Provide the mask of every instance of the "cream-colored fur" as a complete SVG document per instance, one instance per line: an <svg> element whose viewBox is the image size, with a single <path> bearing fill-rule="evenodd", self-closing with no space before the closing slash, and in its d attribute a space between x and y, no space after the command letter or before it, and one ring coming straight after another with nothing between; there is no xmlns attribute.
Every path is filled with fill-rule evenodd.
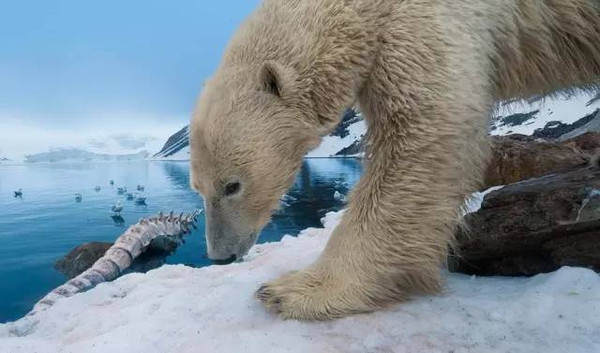
<svg viewBox="0 0 600 353"><path fill-rule="evenodd" d="M266 0L234 36L215 75L205 86L192 122L191 143L192 185L205 196L207 208L207 236L211 258L241 257L249 248L298 170L302 156L338 123L343 108L358 103L368 122L366 173L353 191L347 210L318 261L305 270L288 274L261 287L256 296L271 310L286 318L309 319L329 319L382 308L406 299L415 294L437 292L441 286L439 271L457 222L461 202L479 185L488 152L486 137L488 118L496 100L527 97L596 86L600 73L600 2L591 0ZM240 181L241 189L233 195L224 195L225 184Z"/></svg>

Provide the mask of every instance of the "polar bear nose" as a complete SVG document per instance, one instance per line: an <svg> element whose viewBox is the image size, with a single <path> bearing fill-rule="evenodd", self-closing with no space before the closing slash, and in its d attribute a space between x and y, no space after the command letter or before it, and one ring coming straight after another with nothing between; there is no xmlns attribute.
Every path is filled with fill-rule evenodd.
<svg viewBox="0 0 600 353"><path fill-rule="evenodd" d="M211 262L216 265L225 265L233 263L237 258L235 254L232 254L229 258L225 259L211 259Z"/></svg>

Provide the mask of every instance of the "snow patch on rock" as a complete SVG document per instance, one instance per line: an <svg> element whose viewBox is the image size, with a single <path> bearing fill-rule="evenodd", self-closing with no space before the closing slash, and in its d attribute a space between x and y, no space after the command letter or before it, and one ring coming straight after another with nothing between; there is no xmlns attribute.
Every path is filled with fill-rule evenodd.
<svg viewBox="0 0 600 353"><path fill-rule="evenodd" d="M528 135L532 135L536 129L540 129L545 127L547 123L556 121L568 124L572 123L592 113L600 108L600 100L593 100L595 94L581 92L571 95L563 95L547 97L533 101L528 101L522 100L499 105L495 114L494 122L491 133L493 135L521 134ZM511 116L515 114L531 114L527 120L514 124L507 123L504 118Z"/></svg>
<svg viewBox="0 0 600 353"><path fill-rule="evenodd" d="M364 120L360 120L347 127L348 133L345 137L334 136L330 135L323 138L321 144L315 149L309 152L306 157L312 158L321 157L332 157L345 148L362 139L363 135L366 133L367 127Z"/></svg>
<svg viewBox="0 0 600 353"><path fill-rule="evenodd" d="M481 207L484 199L486 195L492 192L500 189L504 187L504 185L500 186L495 186L481 192L476 192L471 195L465 202L462 209L462 213L463 215L477 212Z"/></svg>

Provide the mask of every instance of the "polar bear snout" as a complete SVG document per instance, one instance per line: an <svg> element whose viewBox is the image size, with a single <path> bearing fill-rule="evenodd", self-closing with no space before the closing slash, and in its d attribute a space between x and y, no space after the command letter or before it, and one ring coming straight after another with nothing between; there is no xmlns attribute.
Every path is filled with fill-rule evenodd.
<svg viewBox="0 0 600 353"><path fill-rule="evenodd" d="M239 214L239 213L227 207L217 204L206 203L206 220L205 232L208 258L215 264L222 265L229 264L244 256L254 244L257 238L258 233L253 228L246 225L247 224Z"/></svg>
<svg viewBox="0 0 600 353"><path fill-rule="evenodd" d="M227 265L232 263L236 261L237 260L237 256L234 254L232 254L229 258L225 259L211 259L212 264L217 265Z"/></svg>

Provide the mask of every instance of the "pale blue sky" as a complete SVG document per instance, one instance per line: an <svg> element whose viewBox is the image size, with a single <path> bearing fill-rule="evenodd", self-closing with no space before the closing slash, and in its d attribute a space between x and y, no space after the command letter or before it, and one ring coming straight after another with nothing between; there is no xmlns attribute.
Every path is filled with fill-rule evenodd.
<svg viewBox="0 0 600 353"><path fill-rule="evenodd" d="M15 125L84 130L117 123L125 125L153 124L178 126L186 123L201 85L217 66L228 40L239 24L258 4L260 0L233 0L225 1L187 0L168 1L138 0L113 0L93 1L71 0L20 0L3 2L0 17L0 123Z"/></svg>

